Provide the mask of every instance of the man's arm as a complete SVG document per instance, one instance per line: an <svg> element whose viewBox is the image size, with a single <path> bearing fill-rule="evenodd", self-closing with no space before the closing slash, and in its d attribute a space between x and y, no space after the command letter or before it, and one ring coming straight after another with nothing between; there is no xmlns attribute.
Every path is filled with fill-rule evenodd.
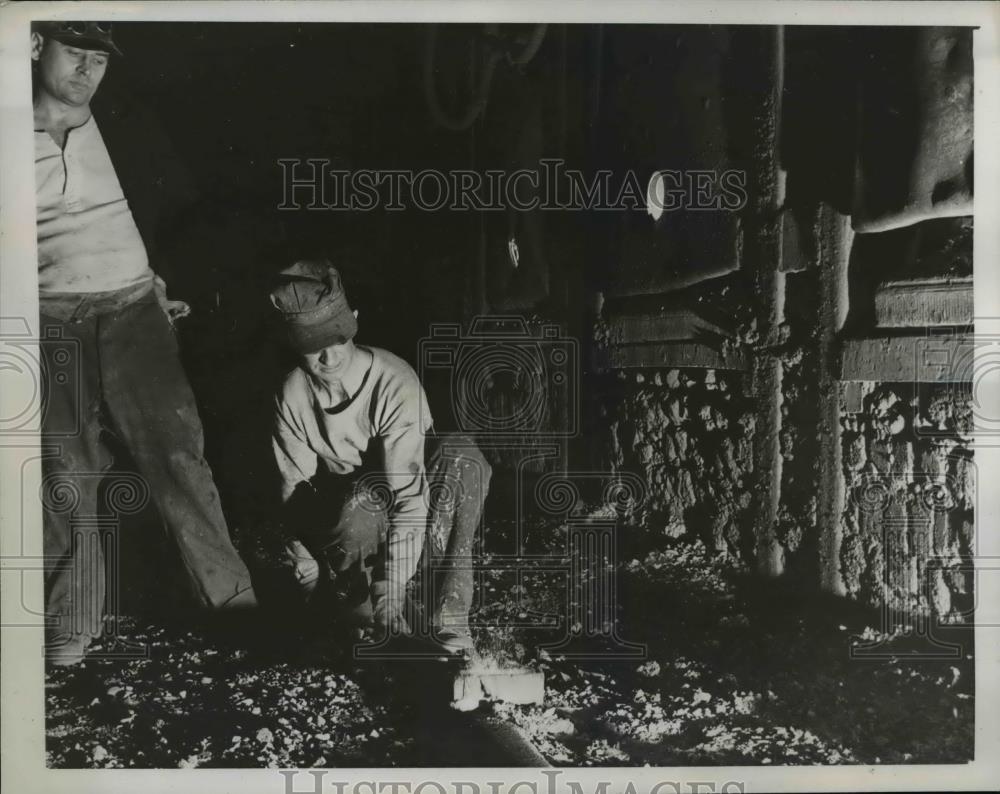
<svg viewBox="0 0 1000 794"><path fill-rule="evenodd" d="M377 421L377 432L382 441L386 476L394 497L389 516L386 546L386 581L373 583L375 621L388 631L403 624L401 613L407 583L415 574L421 554L426 527L428 508L426 499L427 487L424 454L426 427L422 420L421 404L426 405L426 399L415 373L411 373L389 394L385 395Z"/></svg>
<svg viewBox="0 0 1000 794"><path fill-rule="evenodd" d="M311 482L318 469L318 456L308 443L305 433L280 396L275 399L272 438L272 448L280 480L281 503L288 509L299 499L301 494L313 491ZM286 516L291 511L286 510Z"/></svg>
<svg viewBox="0 0 1000 794"><path fill-rule="evenodd" d="M310 480L318 468L318 458L280 398L276 398L275 402L272 446L280 479L281 497L281 514L278 523L286 554L299 584L306 592L311 592L317 583L319 575L319 565L298 537L311 517L315 494Z"/></svg>
<svg viewBox="0 0 1000 794"><path fill-rule="evenodd" d="M386 573L390 586L404 587L416 571L421 552L426 527L428 508L426 502L427 485L424 458L425 436L418 423L401 418L383 437L387 480L394 496L387 534L387 550Z"/></svg>

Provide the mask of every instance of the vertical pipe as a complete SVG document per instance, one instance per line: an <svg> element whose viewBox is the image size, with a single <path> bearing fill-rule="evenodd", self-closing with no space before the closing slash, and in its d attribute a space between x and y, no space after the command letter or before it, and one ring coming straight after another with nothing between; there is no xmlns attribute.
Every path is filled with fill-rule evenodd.
<svg viewBox="0 0 1000 794"><path fill-rule="evenodd" d="M842 459L842 441L840 383L836 357L838 336L845 322L848 308L848 265L850 248L853 237L849 216L842 215L828 205L821 205L814 233L817 241L820 293L819 343L819 486L817 518L819 526L819 565L820 587L823 591L838 595L846 594L840 563L845 487Z"/></svg>
<svg viewBox="0 0 1000 794"><path fill-rule="evenodd" d="M782 240L779 210L784 201L785 179L779 163L779 134L783 77L783 27L766 29L759 54L761 90L758 104L753 113L753 161L751 168L754 202L750 244L756 294L759 302L758 325L762 348L755 358L752 371L753 390L759 411L754 443L756 483L755 526L756 538L756 565L758 572L766 576L778 576L784 571L784 552L775 535L779 503L783 461L780 450L782 383L782 361L775 351L784 317L785 276L781 269Z"/></svg>

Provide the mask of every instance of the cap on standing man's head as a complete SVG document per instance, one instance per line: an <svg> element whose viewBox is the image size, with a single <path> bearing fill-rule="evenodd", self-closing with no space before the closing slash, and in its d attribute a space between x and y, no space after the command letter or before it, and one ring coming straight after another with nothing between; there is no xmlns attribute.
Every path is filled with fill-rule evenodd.
<svg viewBox="0 0 1000 794"><path fill-rule="evenodd" d="M301 260L278 273L278 283L270 293L271 303L280 314L290 345L301 354L313 353L331 345L343 343L353 338L357 331L357 320L347 301L338 270L327 260Z"/></svg>
<svg viewBox="0 0 1000 794"><path fill-rule="evenodd" d="M66 45L91 50L101 50L121 56L121 52L114 42L112 36L112 23L108 22L80 21L41 21L32 23L32 30L46 37L51 38Z"/></svg>

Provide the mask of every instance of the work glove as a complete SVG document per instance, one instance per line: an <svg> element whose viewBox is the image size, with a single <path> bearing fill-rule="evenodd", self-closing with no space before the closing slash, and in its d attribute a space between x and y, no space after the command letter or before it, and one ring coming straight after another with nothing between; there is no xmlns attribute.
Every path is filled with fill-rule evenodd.
<svg viewBox="0 0 1000 794"><path fill-rule="evenodd" d="M373 583L371 589L373 604L374 638L377 641L388 637L411 634L410 628L403 614L405 601L405 586L381 580Z"/></svg>
<svg viewBox="0 0 1000 794"><path fill-rule="evenodd" d="M286 555L296 581L301 591L306 595L311 594L318 584L320 572L320 566L318 562L299 540L290 540L286 546Z"/></svg>

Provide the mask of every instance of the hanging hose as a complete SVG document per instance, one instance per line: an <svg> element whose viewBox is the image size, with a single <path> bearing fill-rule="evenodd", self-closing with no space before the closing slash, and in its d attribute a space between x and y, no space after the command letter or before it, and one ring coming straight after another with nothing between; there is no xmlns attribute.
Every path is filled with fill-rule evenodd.
<svg viewBox="0 0 1000 794"><path fill-rule="evenodd" d="M466 130L472 126L486 108L490 87L497 64L502 58L510 65L520 67L527 65L537 53L544 39L547 27L544 23L535 26L526 44L518 54L513 55L499 44L495 37L487 37L488 53L474 98L462 112L455 116L450 116L441 105L437 94L434 68L436 48L437 25L429 25L424 58L424 90L428 109L435 124L449 130L458 132Z"/></svg>
<svg viewBox="0 0 1000 794"><path fill-rule="evenodd" d="M544 39L547 29L547 24L538 24L534 28L522 52L517 56L512 56L509 52L505 53L506 59L509 64L513 66L525 66L535 57Z"/></svg>

